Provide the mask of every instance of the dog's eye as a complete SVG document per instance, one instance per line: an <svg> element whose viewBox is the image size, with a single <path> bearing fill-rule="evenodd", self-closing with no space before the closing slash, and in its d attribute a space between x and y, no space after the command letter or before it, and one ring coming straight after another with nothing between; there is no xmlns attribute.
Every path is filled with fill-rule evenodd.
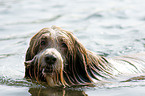
<svg viewBox="0 0 145 96"><path fill-rule="evenodd" d="M47 44L46 43L45 41L41 41L41 44L42 46Z"/></svg>
<svg viewBox="0 0 145 96"><path fill-rule="evenodd" d="M67 48L67 46L64 42L63 44L62 42L61 47Z"/></svg>

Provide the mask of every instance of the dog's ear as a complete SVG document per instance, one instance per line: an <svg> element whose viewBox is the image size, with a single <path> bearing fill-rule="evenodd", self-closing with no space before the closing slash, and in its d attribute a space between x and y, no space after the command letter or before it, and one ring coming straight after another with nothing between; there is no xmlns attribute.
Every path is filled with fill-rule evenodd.
<svg viewBox="0 0 145 96"><path fill-rule="evenodd" d="M28 61L32 59L31 56L30 51L31 53L30 47L29 47L26 52L25 61Z"/></svg>
<svg viewBox="0 0 145 96"><path fill-rule="evenodd" d="M25 78L26 78L30 77L29 70L31 63L27 61L31 60L30 47L29 47L26 52L25 61L24 63L25 67Z"/></svg>
<svg viewBox="0 0 145 96"><path fill-rule="evenodd" d="M25 61L24 64L26 68L28 68L33 65L34 61L32 60L28 61Z"/></svg>

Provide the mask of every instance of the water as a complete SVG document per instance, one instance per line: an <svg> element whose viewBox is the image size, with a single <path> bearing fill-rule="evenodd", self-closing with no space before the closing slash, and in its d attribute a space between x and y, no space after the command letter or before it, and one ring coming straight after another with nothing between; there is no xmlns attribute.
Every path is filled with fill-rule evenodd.
<svg viewBox="0 0 145 96"><path fill-rule="evenodd" d="M144 87L145 89L145 81L140 81L123 83L111 84L100 84L95 87L86 87L78 88L60 89L44 88L29 82L25 81L24 76L24 63L26 49L28 48L28 44L32 36L41 29L45 27L50 27L51 25L55 25L61 27L66 30L72 31L76 35L86 48L99 54L108 57L134 53L145 51L145 31L144 33L145 27L145 1L143 0L80 0L20 0L0 0L0 55L0 95L5 96L21 96L32 95L63 96L61 95L71 96L75 95L80 96L84 95L93 96L130 96L144 96L145 94Z"/></svg>

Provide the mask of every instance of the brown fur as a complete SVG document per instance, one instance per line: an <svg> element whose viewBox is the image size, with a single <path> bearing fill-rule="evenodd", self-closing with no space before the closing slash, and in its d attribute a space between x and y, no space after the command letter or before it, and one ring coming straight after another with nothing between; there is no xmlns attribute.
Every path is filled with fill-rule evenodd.
<svg viewBox="0 0 145 96"><path fill-rule="evenodd" d="M88 85L96 83L101 81L108 81L109 78L115 78L114 73L113 75L112 70L116 70L117 69L113 68L109 61L105 58L101 56L99 56L90 51L86 49L72 33L68 31L66 31L58 27L54 26L50 28L45 28L41 30L35 35L31 39L29 47L26 54L25 69L25 77L37 80L40 83L45 82L50 86L63 86L84 85ZM55 55L57 58L58 62L54 63L56 64L50 67L52 67L52 73L44 73L43 70L43 66L47 66L46 65L44 61L44 56L48 54ZM40 42L44 39L46 43L46 45L42 47ZM50 66L49 63L48 66Z"/></svg>

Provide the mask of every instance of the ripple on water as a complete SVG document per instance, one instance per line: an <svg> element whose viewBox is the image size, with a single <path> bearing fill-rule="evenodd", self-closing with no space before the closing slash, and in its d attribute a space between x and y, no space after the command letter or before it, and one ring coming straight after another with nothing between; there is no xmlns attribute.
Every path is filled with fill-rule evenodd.
<svg viewBox="0 0 145 96"><path fill-rule="evenodd" d="M0 0L0 46L1 44L0 51L0 90L4 94L9 93L12 88L8 86L18 87L15 92L18 90L20 91L21 88L27 87L26 91L33 95L39 95L37 94L48 95L63 95L65 94L69 96L74 95L84 95L100 96L104 95L113 96L119 95L120 96L125 96L124 92L130 91L126 94L128 96L137 90L138 94L132 94L135 96L142 95L141 92L144 92L145 83L144 81L140 81L125 83L106 84L98 85L95 87L89 89L88 87L78 89L76 88L68 90L66 89L60 91L55 89L53 90L49 88L44 89L38 86L40 88L29 88L32 87L37 87L32 83L27 81L23 78L24 74L24 67L25 53L29 43L29 39L39 30L44 27L49 27L52 25L56 25L62 27L71 31L75 31L74 33L85 46L87 48L104 56L109 57L138 52L145 51L145 34L144 30L145 12L144 0L110 0L108 3L108 0L59 0L61 1L53 0L6 0ZM1 89L7 89L5 92ZM130 89L133 88L133 91ZM16 95L14 92L14 96Z"/></svg>

